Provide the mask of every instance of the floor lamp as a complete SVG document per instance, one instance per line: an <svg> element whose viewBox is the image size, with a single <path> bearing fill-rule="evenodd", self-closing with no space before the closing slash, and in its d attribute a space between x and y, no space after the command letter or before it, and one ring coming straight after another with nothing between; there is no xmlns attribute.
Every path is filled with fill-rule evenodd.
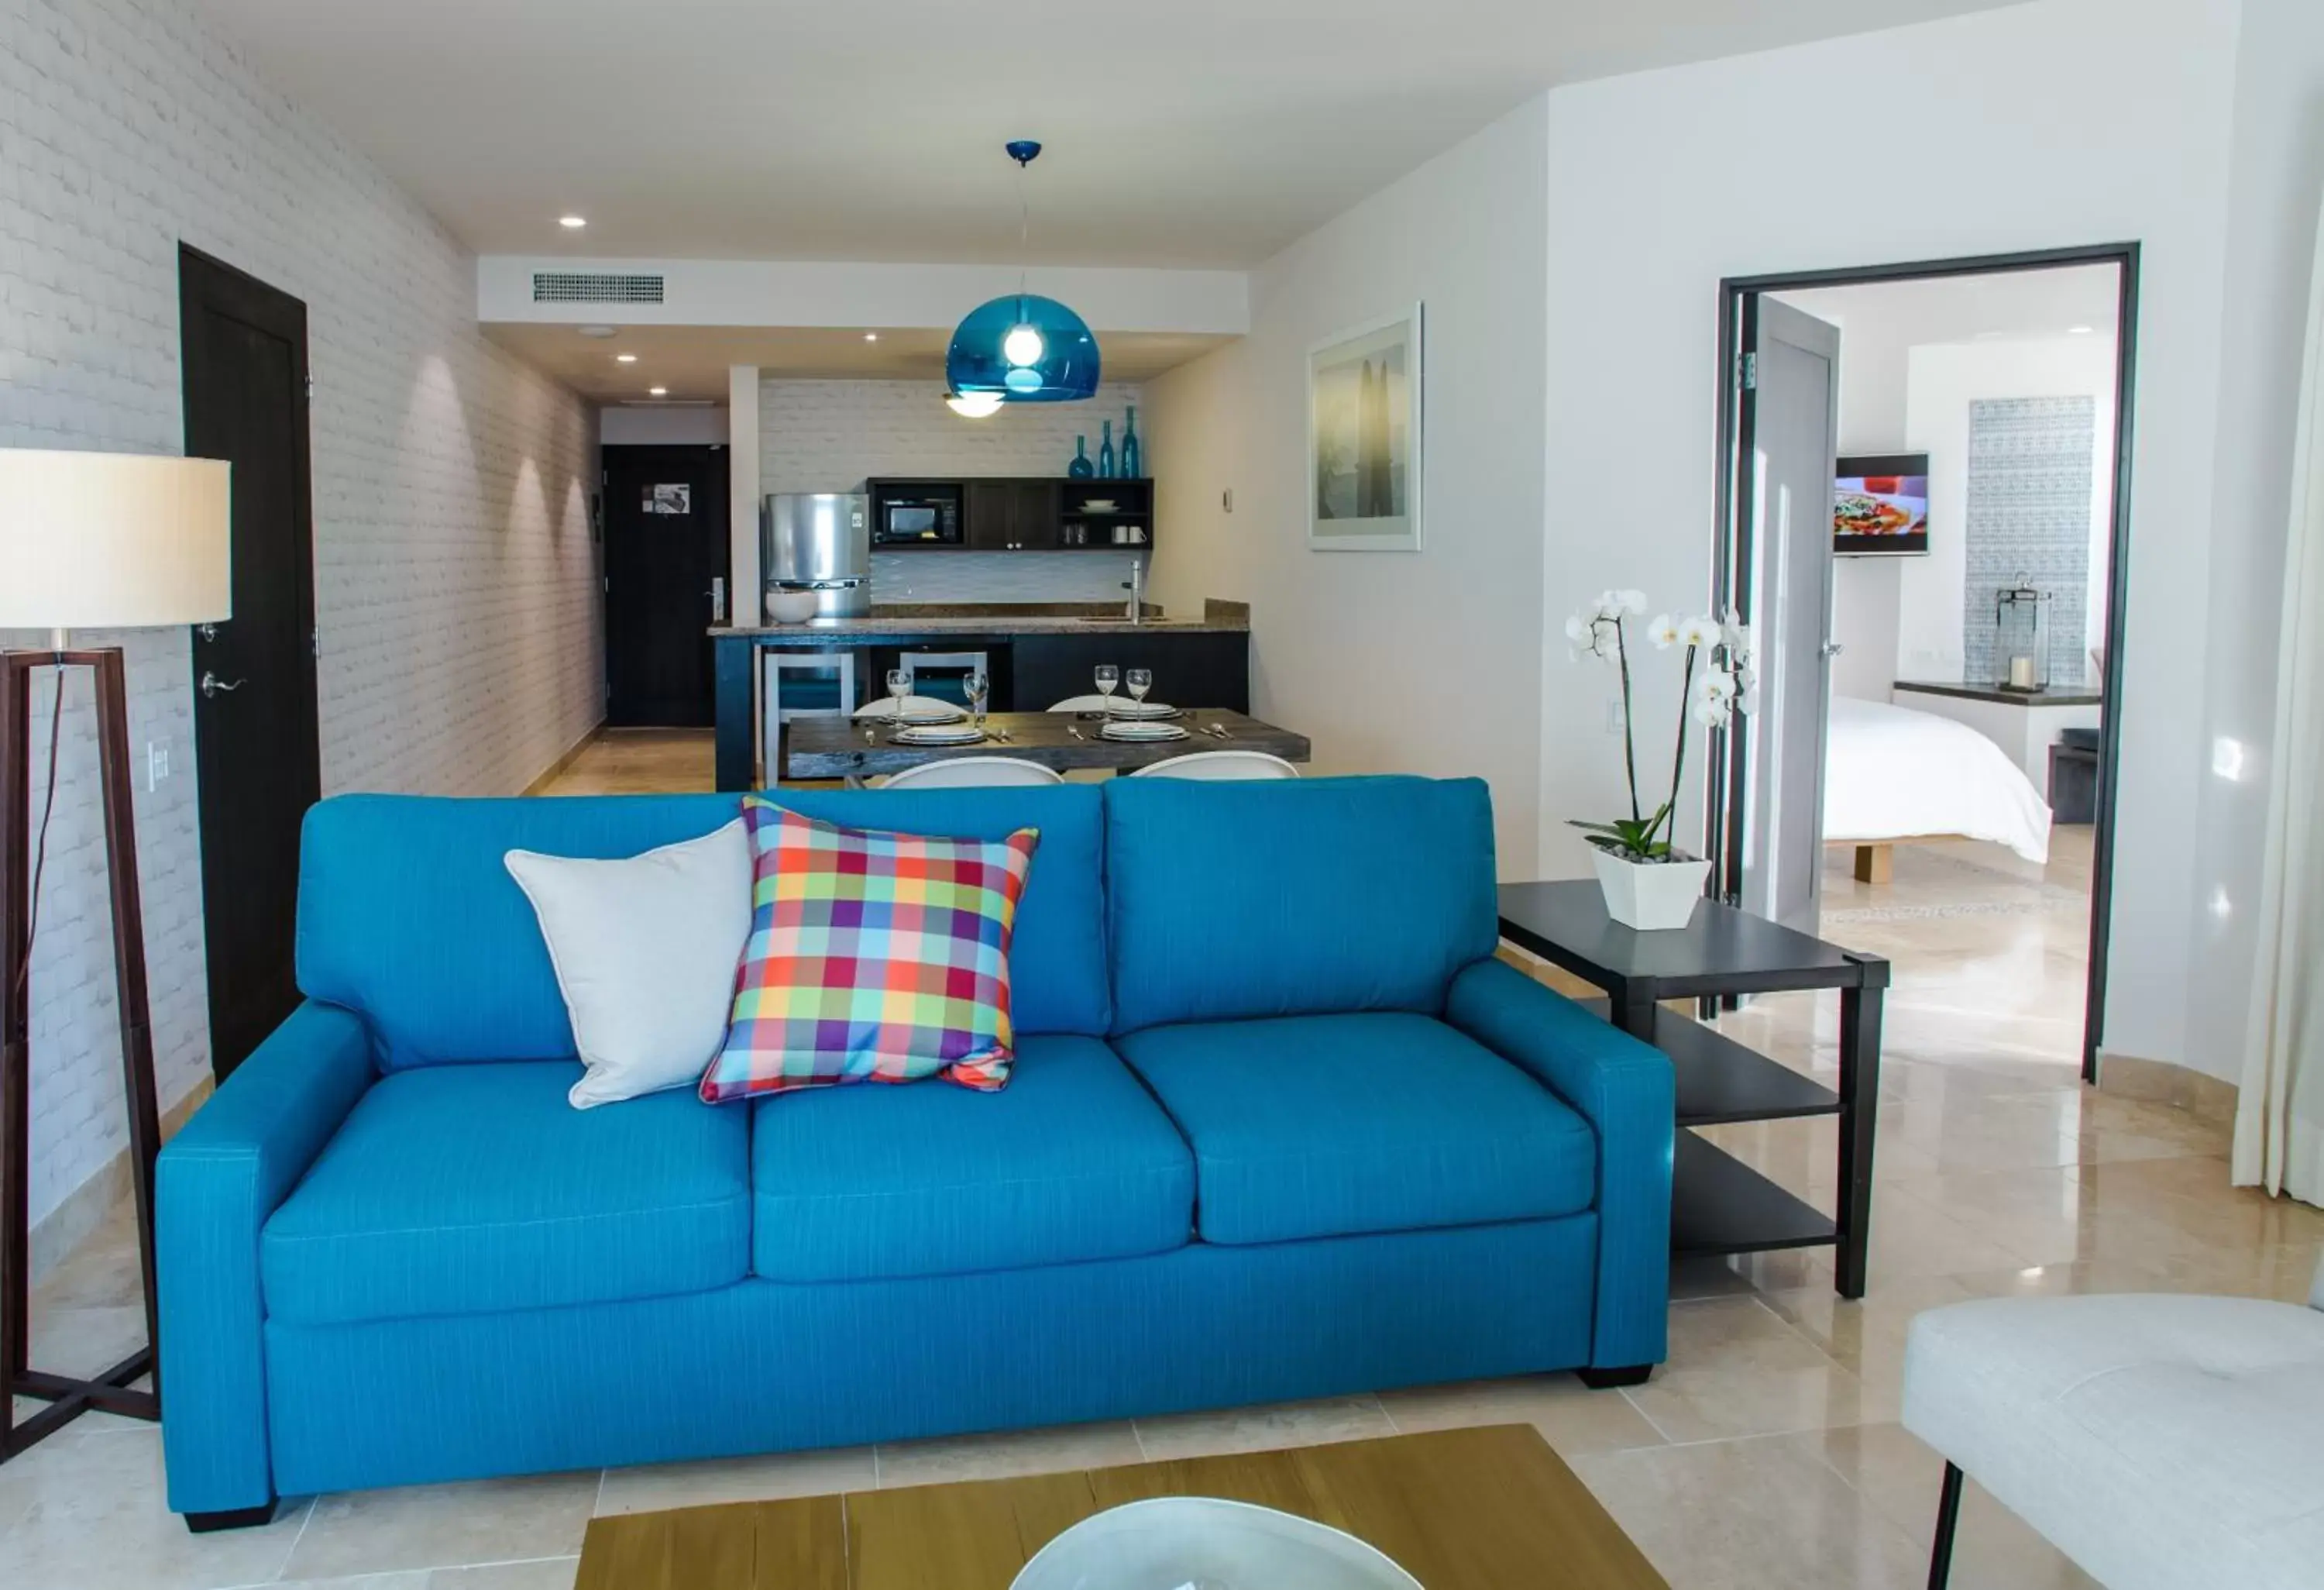
<svg viewBox="0 0 2324 1590"><path fill-rule="evenodd" d="M160 1418L152 1175L160 1138L134 834L123 652L116 646L71 648L67 631L174 626L226 620L230 605L229 466L220 461L95 453L0 449L0 630L49 631L48 648L0 650L0 1463L93 1408L150 1420ZM55 780L67 670L93 671L124 1084L146 1311L147 1345L89 1379L36 1371L30 1364L31 955L38 921L38 882L58 795ZM46 745L48 772L39 809L32 802L32 682L42 670L53 670L54 710ZM50 1404L19 1425L13 1409L18 1395ZM134 1385L152 1373L152 1391Z"/></svg>

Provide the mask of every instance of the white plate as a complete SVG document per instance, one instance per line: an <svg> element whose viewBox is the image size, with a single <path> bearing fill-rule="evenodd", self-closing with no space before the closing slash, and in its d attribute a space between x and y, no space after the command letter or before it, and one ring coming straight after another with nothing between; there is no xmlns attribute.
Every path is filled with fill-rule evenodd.
<svg viewBox="0 0 2324 1590"><path fill-rule="evenodd" d="M1115 721L1104 725L1099 731L1102 738L1121 743L1159 743L1186 739L1189 735L1188 731L1176 724L1144 722Z"/></svg>
<svg viewBox="0 0 2324 1590"><path fill-rule="evenodd" d="M1166 703L1149 700L1142 702L1123 699L1114 702L1104 715L1117 720L1157 720L1179 716L1180 709Z"/></svg>
<svg viewBox="0 0 2324 1590"><path fill-rule="evenodd" d="M1118 504L1117 499L1087 499L1081 504L1084 512L1097 513L1111 513L1116 510Z"/></svg>
<svg viewBox="0 0 2324 1590"><path fill-rule="evenodd" d="M908 724L945 724L963 721L967 716L962 709L936 698L914 696L906 699L903 721ZM895 722L897 717L896 703L890 698L884 698L856 709L853 716L859 721Z"/></svg>
<svg viewBox="0 0 2324 1590"><path fill-rule="evenodd" d="M1080 1521L1046 1545L1012 1582L1012 1590L1179 1590L1194 1585L1290 1590L1421 1590L1418 1581L1368 1543L1316 1522L1247 1503L1201 1497L1163 1497L1129 1503Z"/></svg>
<svg viewBox="0 0 2324 1590"><path fill-rule="evenodd" d="M891 737L895 744L912 746L950 746L980 743L985 738L983 731L972 725L911 725L898 730Z"/></svg>

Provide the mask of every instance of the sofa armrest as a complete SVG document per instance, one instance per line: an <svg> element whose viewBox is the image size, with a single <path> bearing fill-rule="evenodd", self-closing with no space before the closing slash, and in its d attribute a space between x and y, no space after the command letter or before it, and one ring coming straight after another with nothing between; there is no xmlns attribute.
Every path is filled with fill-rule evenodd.
<svg viewBox="0 0 2324 1590"><path fill-rule="evenodd" d="M1447 1021L1535 1076L1590 1122L1598 1137L1599 1257L1591 1364L1609 1369L1655 1364L1666 1357L1671 1191L1674 1124L1674 1081L1670 1061L1659 1050L1613 1028L1576 1003L1498 959L1464 967L1451 985Z"/></svg>
<svg viewBox="0 0 2324 1590"><path fill-rule="evenodd" d="M300 1005L232 1075L162 1150L156 1172L156 1237L169 1505L180 1513L235 1512L272 1502L263 1332L264 1311L259 1269L260 1231L371 1085L374 1074L369 1037L360 1018L346 1010L309 1001Z"/></svg>

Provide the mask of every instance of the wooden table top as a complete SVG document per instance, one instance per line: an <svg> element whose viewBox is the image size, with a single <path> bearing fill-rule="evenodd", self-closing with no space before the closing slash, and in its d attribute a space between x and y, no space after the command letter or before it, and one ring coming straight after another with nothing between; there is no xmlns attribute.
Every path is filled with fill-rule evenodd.
<svg viewBox="0 0 2324 1590"><path fill-rule="evenodd" d="M1312 750L1306 737L1232 711L1190 707L1175 723L1190 731L1186 739L1151 743L1116 742L1100 738L1101 721L1068 713L992 713L986 717L988 738L982 743L949 747L896 745L884 725L868 725L842 718L798 719L786 726L783 777L792 780L819 780L892 773L931 761L967 756L1011 757L1035 762L1061 772L1075 769L1131 769L1200 751L1259 750L1296 763L1307 761ZM1222 740L1204 731L1215 725L1230 736Z"/></svg>
<svg viewBox="0 0 2324 1590"><path fill-rule="evenodd" d="M1276 1451L1156 1463L1018 1479L963 1483L600 1518L588 1524L576 1590L1005 1590L1028 1560L1059 1532L1095 1512L1152 1496L1200 1495L1242 1501L1310 1518L1369 1540L1431 1590L1667 1590L1666 1584L1531 1426L1495 1426Z"/></svg>

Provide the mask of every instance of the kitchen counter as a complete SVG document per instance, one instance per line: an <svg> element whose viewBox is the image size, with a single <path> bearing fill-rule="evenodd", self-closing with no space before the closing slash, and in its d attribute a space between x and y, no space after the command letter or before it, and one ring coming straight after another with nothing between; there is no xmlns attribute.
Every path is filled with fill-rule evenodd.
<svg viewBox="0 0 2324 1590"><path fill-rule="evenodd" d="M1185 633L1241 633L1249 631L1248 605L1213 601L1202 618L1169 617L1154 609L1135 624L1112 605L1028 605L1016 608L998 604L976 609L957 605L929 604L875 608L867 617L818 618L803 624L715 627L708 632L715 640L816 641L826 637L850 644L877 644L882 641L983 635L1076 634L1114 628Z"/></svg>
<svg viewBox="0 0 2324 1590"><path fill-rule="evenodd" d="M1185 706L1249 712L1249 605L1211 599L1200 617L1167 617L1149 604L1147 617L1133 624L1112 604L976 605L925 603L877 606L865 617L816 619L802 624L714 627L710 630L715 669L717 788L748 789L770 758L761 724L762 655L775 652L825 652L853 653L858 679L868 683L895 663L895 651L981 649L991 652L995 710L1034 709L1089 690L1095 664L1149 668L1156 673L1157 695Z"/></svg>

